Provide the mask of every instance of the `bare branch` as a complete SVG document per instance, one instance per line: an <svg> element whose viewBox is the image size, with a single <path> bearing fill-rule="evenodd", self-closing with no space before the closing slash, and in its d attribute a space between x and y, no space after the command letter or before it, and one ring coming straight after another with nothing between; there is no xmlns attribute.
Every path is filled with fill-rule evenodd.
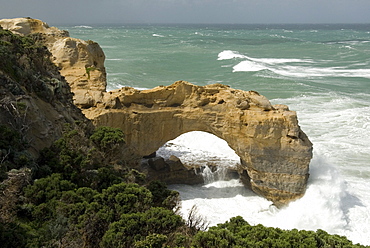
<svg viewBox="0 0 370 248"><path fill-rule="evenodd" d="M190 211L189 211L186 223L189 227L198 231L204 231L208 229L210 223L207 220L204 216L202 216L198 213L198 209L196 205L193 205Z"/></svg>

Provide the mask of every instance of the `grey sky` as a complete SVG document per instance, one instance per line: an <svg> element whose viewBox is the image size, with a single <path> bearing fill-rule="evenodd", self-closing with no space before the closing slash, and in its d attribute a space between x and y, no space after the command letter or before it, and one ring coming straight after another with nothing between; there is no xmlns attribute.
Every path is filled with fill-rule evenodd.
<svg viewBox="0 0 370 248"><path fill-rule="evenodd" d="M68 24L125 23L129 22L142 23L370 23L370 0L0 0L0 18L30 17L42 20L50 24Z"/></svg>

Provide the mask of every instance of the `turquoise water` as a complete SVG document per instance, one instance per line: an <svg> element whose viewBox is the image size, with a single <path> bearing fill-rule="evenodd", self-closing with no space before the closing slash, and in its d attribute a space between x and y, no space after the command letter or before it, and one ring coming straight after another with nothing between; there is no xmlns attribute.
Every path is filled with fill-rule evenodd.
<svg viewBox="0 0 370 248"><path fill-rule="evenodd" d="M342 26L304 25L271 26L265 25L216 25L212 26L198 25L170 25L166 26L152 25L130 25L126 26L98 27L90 28L86 26L66 27L70 32L71 36L97 41L105 51L107 58L106 64L108 71L108 78L111 88L119 87L125 85L150 88L160 84L167 85L179 80L184 80L201 85L219 82L243 89L253 89L270 98L295 96L303 92L334 90L347 93L362 92L367 89L370 72L369 58L370 52L370 25L346 25ZM255 71L247 65L240 69L246 73L233 73L233 66L245 60L261 66L261 70ZM231 60L218 60L218 54L226 50L232 51L249 58L235 58Z"/></svg>
<svg viewBox="0 0 370 248"><path fill-rule="evenodd" d="M94 40L100 44L106 55L106 66L108 74L108 90L128 86L139 88L150 88L160 85L168 85L178 80L185 80L198 85L218 83L226 84L238 89L257 91L270 99L272 103L286 104L293 110L297 111L300 125L314 144L314 156L310 169L310 179L307 192L304 198L292 204L285 210L274 210L264 205L269 204L246 195L232 198L225 195L225 199L239 210L234 213L245 217L252 223L259 223L286 228L316 229L321 228L330 232L348 236L354 241L370 245L370 47L370 25L361 25L127 25L105 26L82 26L58 27L69 30L71 37ZM185 197L184 204L191 204L202 198L206 215L225 203L211 203L216 199L194 195L189 196L189 191L195 192L193 188L177 188ZM225 209L218 215L209 216L213 223L221 222L230 217ZM182 146L185 142L188 137L179 141ZM248 211L253 214L249 216L245 215Z"/></svg>

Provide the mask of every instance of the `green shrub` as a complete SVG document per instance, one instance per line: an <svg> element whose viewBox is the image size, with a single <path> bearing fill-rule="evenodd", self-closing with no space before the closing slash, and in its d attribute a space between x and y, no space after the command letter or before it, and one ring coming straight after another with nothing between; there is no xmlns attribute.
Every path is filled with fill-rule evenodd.
<svg viewBox="0 0 370 248"><path fill-rule="evenodd" d="M183 221L180 216L176 215L171 211L163 208L152 208L143 213L134 213L122 215L119 221L112 223L102 239L101 246L103 247L110 248L133 247L135 243L140 247L145 243L152 241L157 241L156 245L162 245L165 240L165 235L172 233L179 227L183 225ZM157 234L152 236L149 238L146 237L152 234ZM157 239L153 240L154 236Z"/></svg>
<svg viewBox="0 0 370 248"><path fill-rule="evenodd" d="M102 191L102 193L95 197L95 201L105 205L116 212L114 213L118 216L127 213L144 211L151 207L152 201L152 195L150 191L145 188L135 184L119 183L121 184L116 184Z"/></svg>
<svg viewBox="0 0 370 248"><path fill-rule="evenodd" d="M60 199L64 191L73 190L71 189L76 189L76 185L67 180L63 180L61 174L53 174L47 177L36 180L33 185L28 186L24 189L25 197L27 197L31 203L36 205L44 203L54 199Z"/></svg>
<svg viewBox="0 0 370 248"><path fill-rule="evenodd" d="M116 148L124 144L125 144L124 134L122 130L115 128L103 126L102 127L98 127L90 137L90 138L98 147L104 151L114 150Z"/></svg>
<svg viewBox="0 0 370 248"><path fill-rule="evenodd" d="M225 223L211 228L207 231L203 232L198 232L194 237L192 245L195 247L252 247L281 248L314 248L318 247L325 248L337 248L366 247L361 245L355 245L350 241L344 237L336 235L330 235L324 231L320 230L316 232L303 230L299 231L297 229L289 230L284 230L277 228L265 227L262 225L250 226L242 217L238 216Z"/></svg>
<svg viewBox="0 0 370 248"><path fill-rule="evenodd" d="M165 183L160 181L151 181L147 187L151 192L153 196L153 206L160 206L165 207L169 209L173 209L178 205L180 200L179 197L179 193L175 191L169 190L168 189Z"/></svg>
<svg viewBox="0 0 370 248"><path fill-rule="evenodd" d="M134 243L134 247L137 248L162 248L168 239L166 235L160 234L151 234L147 236L146 236L144 240L138 241Z"/></svg>

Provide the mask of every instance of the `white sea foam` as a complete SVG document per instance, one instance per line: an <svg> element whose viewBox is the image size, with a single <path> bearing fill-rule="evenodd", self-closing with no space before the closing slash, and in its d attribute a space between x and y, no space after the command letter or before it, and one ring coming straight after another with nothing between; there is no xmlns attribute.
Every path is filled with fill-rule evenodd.
<svg viewBox="0 0 370 248"><path fill-rule="evenodd" d="M233 67L233 71L236 72L243 72L258 71L266 69L270 69L268 67L263 65L264 64L254 62L252 61L246 60L248 61L243 61Z"/></svg>
<svg viewBox="0 0 370 248"><path fill-rule="evenodd" d="M351 78L355 77L364 78L370 78L370 69L349 69L341 67L326 67L321 64L327 61L315 61L311 59L283 58L255 58L243 55L235 51L226 50L218 54L218 60L246 59L233 66L233 72L246 72L268 70L278 75L286 77L309 78L320 77L347 77Z"/></svg>
<svg viewBox="0 0 370 248"><path fill-rule="evenodd" d="M346 41L336 42L339 44L344 44L357 45L369 43L370 41L366 40L354 40L352 41Z"/></svg>
<svg viewBox="0 0 370 248"><path fill-rule="evenodd" d="M213 225L227 221L232 217L240 215L251 224L259 224L287 229L295 228L299 229L312 230L322 229L333 234L345 235L356 243L370 244L370 239L368 235L370 231L369 205L348 184L341 173L330 164L320 152L316 152L310 167L310 177L306 194L300 199L291 203L287 207L280 210L273 206L271 202L246 189L239 180L219 181L202 186L176 185L171 185L170 188L179 191L182 199L182 206L181 213L185 218L193 205L197 205L199 214L203 216ZM215 159L214 155L207 157L224 145L223 141L212 138L207 142L207 136L200 132L190 132L170 142L177 145L175 147L181 149L187 144L192 148L188 150L179 150L178 152L183 153L182 160L192 152L196 152L198 156L190 156L190 158L200 160ZM231 149L224 146L225 150ZM162 149L160 155L164 154ZM193 141L201 141L200 143Z"/></svg>
<svg viewBox="0 0 370 248"><path fill-rule="evenodd" d="M340 69L335 67L321 68L317 67L301 66L284 66L279 68L270 68L268 69L279 75L290 77L308 78L317 77L355 77L370 78L370 69Z"/></svg>
<svg viewBox="0 0 370 248"><path fill-rule="evenodd" d="M83 28L89 29L93 28L90 26L84 25L81 25L77 26L73 26L76 28Z"/></svg>
<svg viewBox="0 0 370 248"><path fill-rule="evenodd" d="M321 153L327 155L338 168L349 170L353 170L352 165L356 166L358 164L363 166L366 171L361 172L370 174L370 168L365 169L370 162L370 139L364 139L364 137L370 137L370 95L365 93L352 96L330 92L325 93L310 95L306 95L294 98L284 99L273 99L271 103L284 103L290 106L290 108L298 111L298 116L300 120L300 125L314 143L316 150L320 149Z"/></svg>
<svg viewBox="0 0 370 248"><path fill-rule="evenodd" d="M285 58L257 58L245 57L252 61L258 62L266 64L274 65L278 64L295 63L313 63L313 60L309 59L303 59Z"/></svg>
<svg viewBox="0 0 370 248"><path fill-rule="evenodd" d="M278 227L286 229L291 229L295 228L299 229L312 230L323 229L331 233L345 234L350 235L351 225L348 213L349 209L356 206L357 202L357 197L353 196L347 191L345 183L336 170L331 166L321 162L316 159L311 166L311 176L307 191L304 197L292 203L285 208L280 210L273 206L272 203L248 190L237 180L225 181L220 181L197 187L193 186L173 185L171 188L179 191L182 198L182 212L184 217L194 204L198 206L199 213L207 218L212 226L225 221L232 217L240 215L251 224L263 224L267 226ZM352 202L344 202L350 198L353 197Z"/></svg>
<svg viewBox="0 0 370 248"><path fill-rule="evenodd" d="M153 37L165 37L165 36L157 34L152 34Z"/></svg>
<svg viewBox="0 0 370 248"><path fill-rule="evenodd" d="M117 46L113 46L101 45L101 48L106 49L113 49L117 48Z"/></svg>
<svg viewBox="0 0 370 248"><path fill-rule="evenodd" d="M237 52L229 50L225 50L225 51L219 53L218 56L218 60L227 60L235 58L246 58L246 56L242 55Z"/></svg>

